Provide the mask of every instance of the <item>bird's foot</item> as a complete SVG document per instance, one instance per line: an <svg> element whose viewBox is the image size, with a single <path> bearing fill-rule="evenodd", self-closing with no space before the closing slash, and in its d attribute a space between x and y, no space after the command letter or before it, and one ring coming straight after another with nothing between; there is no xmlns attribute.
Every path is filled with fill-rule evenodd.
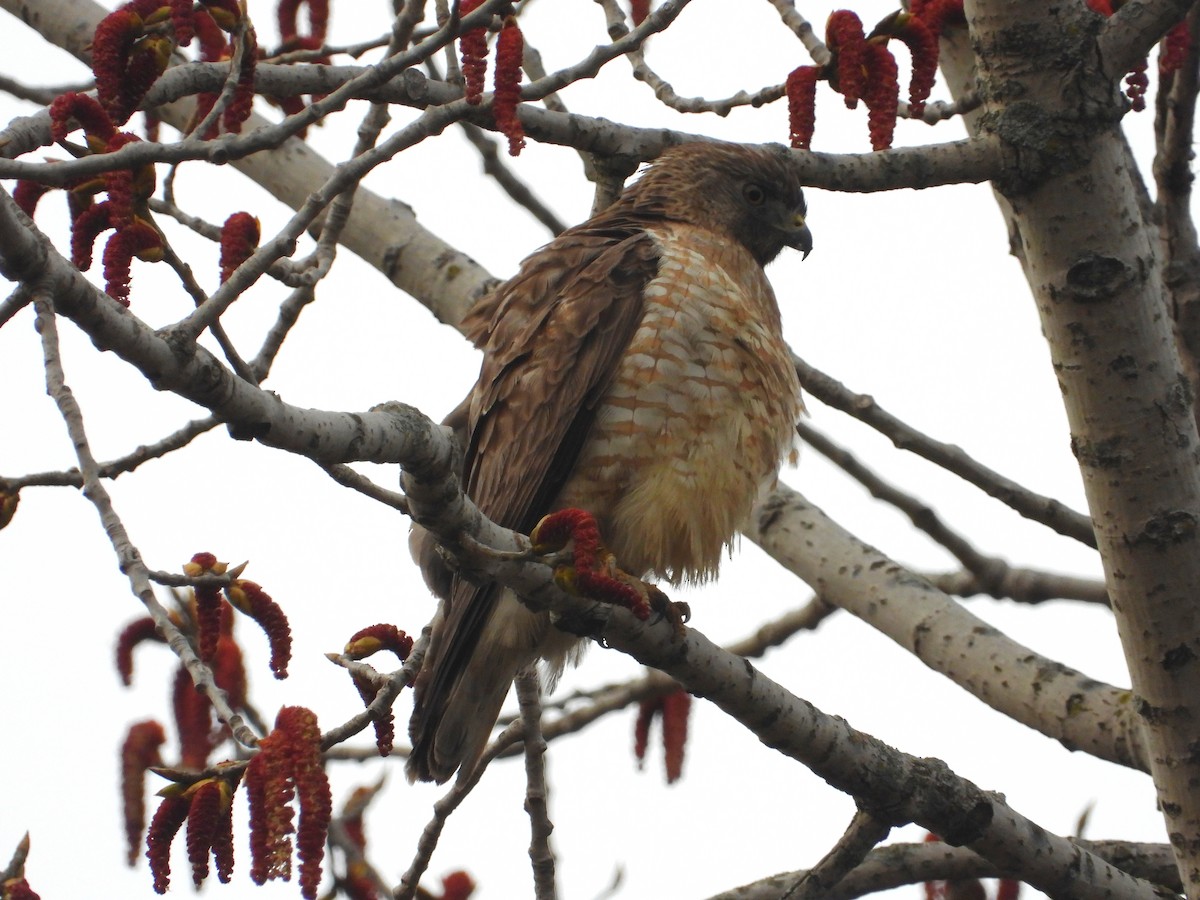
<svg viewBox="0 0 1200 900"><path fill-rule="evenodd" d="M571 564L556 566L554 579L565 590L574 594L629 608L640 620L646 620L656 608L653 595L667 599L661 592L618 568L614 556L601 544L598 524L591 514L579 509L569 508L551 514L543 518L530 534L534 552L544 555L561 551L571 545Z"/></svg>
<svg viewBox="0 0 1200 900"><path fill-rule="evenodd" d="M691 614L690 605L683 601L673 601L663 592L653 585L646 585L649 591L649 602L653 610L659 617L667 620L674 628L677 635L682 636L685 630L685 624L690 620Z"/></svg>

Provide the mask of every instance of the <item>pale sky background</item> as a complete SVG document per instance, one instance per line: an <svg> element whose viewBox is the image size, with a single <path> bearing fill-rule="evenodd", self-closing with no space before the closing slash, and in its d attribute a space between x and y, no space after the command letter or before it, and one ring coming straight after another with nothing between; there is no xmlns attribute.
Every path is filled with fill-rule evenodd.
<svg viewBox="0 0 1200 900"><path fill-rule="evenodd" d="M1066 424L1034 308L987 186L967 186L864 196L809 191L815 250L805 263L792 253L771 268L790 344L805 358L909 422L1037 491L1085 509ZM88 502L71 489L24 490L18 516L0 538L7 620L0 666L4 802L0 804L0 866L27 829L33 837L27 877L44 899L153 897L146 865L125 868L116 754L128 724L152 716L168 724L173 659L164 646L139 648L133 690L122 689L112 663L113 638L125 623L142 615ZM222 428L110 485L116 508L151 568L177 568L200 549L247 568L290 616L295 644L289 680L271 679L264 639L252 623L239 624L255 704L270 718L282 703L307 705L328 729L362 708L346 674L323 660L360 627L383 620L418 633L434 606L406 552L407 523L398 515L335 485L314 464L256 444L232 442ZM560 890L563 900L593 899L623 870L623 897L700 898L776 872L810 866L832 845L853 814L852 802L706 704L694 706L684 780L664 789L657 738L644 773L633 765L633 711L608 717L584 733L552 744L548 760ZM1077 754L993 712L851 616L841 613L761 660L761 669L805 699L911 754L936 756L1047 828L1065 835L1093 801L1089 838L1164 839L1149 777ZM439 419L474 381L478 362L464 341L345 250L289 339L266 386L296 405L350 411L399 398ZM422 223L504 277L549 235L482 175L476 153L452 130L371 173L366 186L414 205ZM1032 523L812 399L812 421L893 482L921 495L983 551L1018 564L1099 576L1095 554ZM806 58L767 3L697 0L667 34L651 41L650 60L681 94L720 96L777 82ZM497 764L446 829L425 884L459 867L476 877L481 900L531 895L522 765ZM64 361L98 458L106 460L163 436L204 411L148 385L64 321L59 321ZM75 461L61 421L45 391L39 342L28 309L0 330L0 474L67 468ZM1129 685L1108 611L1068 602L1029 607L975 599L969 609L1028 646L1104 682ZM617 59L597 79L568 88L563 97L573 111L746 141L787 140L783 105L687 118L662 108ZM723 643L809 598L810 590L746 543L724 569L720 583L675 595L692 603L693 626ZM809 450L784 478L859 536L918 571L953 568L949 556ZM390 782L368 816L369 856L389 881L398 881L441 788L406 786L398 761L330 765L335 803L386 771ZM184 208L215 222L248 209L272 235L289 215L237 172L187 164L176 184ZM600 8L587 0L532 4L524 28L552 71L605 40ZM573 150L532 145L512 165L567 222L586 218L592 198ZM0 28L0 72L37 85L80 81L87 71L6 15ZM156 326L181 318L190 304L164 267L135 263L131 308ZM823 85L818 94L816 150L867 150L865 110L850 112ZM265 278L234 307L224 323L247 357L254 353L283 293ZM298 897L296 884L251 885L242 799L236 800L234 883L204 889L222 898ZM384 32L389 3L334 3L331 42L350 43ZM560 692L638 675L636 663L595 647ZM330 160L345 159L364 109L360 104L309 138ZM188 239L167 223L169 235L209 290L216 285L217 248ZM897 144L957 140L961 126L901 123ZM38 209L38 224L65 247L65 201L51 193ZM250 1L262 45L274 45L273 3ZM173 858L173 893L191 891L182 836ZM866 0L854 6L869 26L895 5ZM1139 151L1150 145L1147 112L1129 122ZM34 109L0 95L0 122ZM397 470L362 468L394 488ZM401 739L409 706L403 697L396 708ZM920 840L921 829L909 826L891 839ZM829 5L803 4L823 24ZM888 896L918 898L915 886Z"/></svg>

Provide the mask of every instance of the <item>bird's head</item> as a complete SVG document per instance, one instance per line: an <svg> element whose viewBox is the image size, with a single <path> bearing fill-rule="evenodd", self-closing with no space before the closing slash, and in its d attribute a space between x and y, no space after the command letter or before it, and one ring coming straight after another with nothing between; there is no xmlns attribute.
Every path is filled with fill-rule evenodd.
<svg viewBox="0 0 1200 900"><path fill-rule="evenodd" d="M681 221L723 233L743 244L762 265L774 260L785 246L799 249L806 257L812 248L812 236L806 224L807 209L802 190L799 169L789 151L781 145L751 146L697 142L673 147L664 152L626 192L618 203L631 203L637 208L676 221Z"/></svg>

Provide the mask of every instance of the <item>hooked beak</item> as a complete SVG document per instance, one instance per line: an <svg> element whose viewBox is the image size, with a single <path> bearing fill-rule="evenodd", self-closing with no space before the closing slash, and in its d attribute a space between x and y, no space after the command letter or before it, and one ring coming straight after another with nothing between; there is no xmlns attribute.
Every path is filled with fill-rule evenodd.
<svg viewBox="0 0 1200 900"><path fill-rule="evenodd" d="M802 258L807 258L813 247L812 235L802 214L798 213L793 216L786 233L786 246L802 251Z"/></svg>

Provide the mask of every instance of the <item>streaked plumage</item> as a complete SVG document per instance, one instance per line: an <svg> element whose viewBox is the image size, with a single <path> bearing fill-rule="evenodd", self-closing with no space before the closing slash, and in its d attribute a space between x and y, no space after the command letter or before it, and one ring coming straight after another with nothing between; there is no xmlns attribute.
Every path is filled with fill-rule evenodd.
<svg viewBox="0 0 1200 900"><path fill-rule="evenodd" d="M811 249L798 173L785 148L690 143L667 151L607 210L565 233L526 259L517 275L482 300L470 314L466 330L485 355L476 388L447 421L460 430L465 448L464 485L483 512L497 522L526 534L546 512L577 506L595 515L606 544L624 570L677 582L712 577L764 480L772 477L792 441L800 406L798 381L781 335L778 307L762 268L786 246ZM427 656L416 685L409 778L444 781L462 764L473 765L484 747L514 676L541 656L555 678L578 641L494 586L478 587L452 575L441 565L426 535L416 528L413 548L431 586L442 598Z"/></svg>

